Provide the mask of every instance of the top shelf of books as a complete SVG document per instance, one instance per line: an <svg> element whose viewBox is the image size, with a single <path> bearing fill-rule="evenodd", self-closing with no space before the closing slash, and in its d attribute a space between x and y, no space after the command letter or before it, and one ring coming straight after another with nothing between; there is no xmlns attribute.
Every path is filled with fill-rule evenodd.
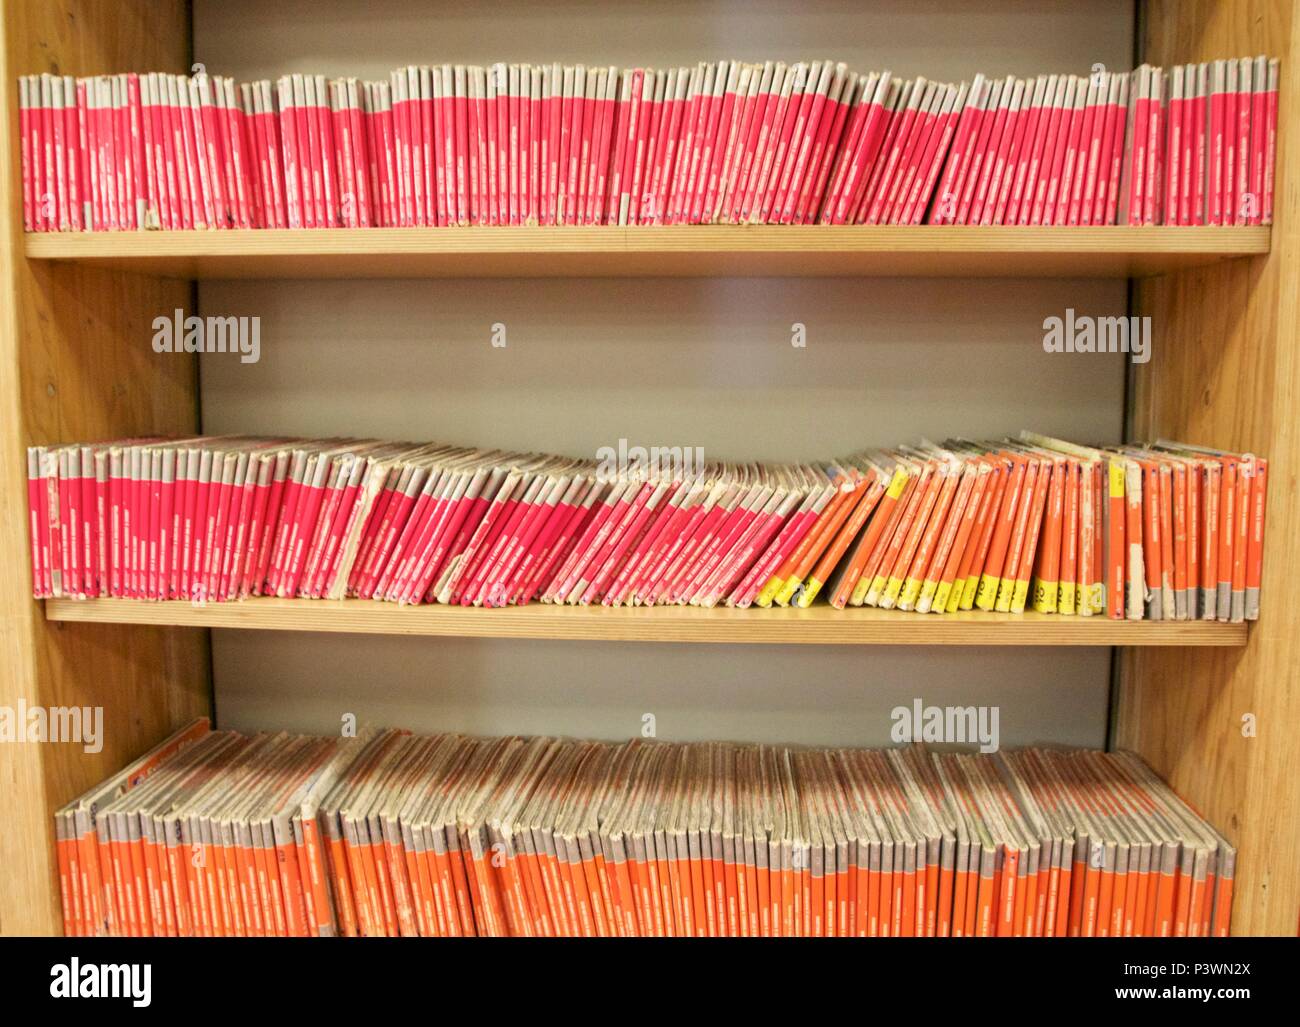
<svg viewBox="0 0 1300 1027"><path fill-rule="evenodd" d="M174 278L217 279L262 278L735 277L1144 277L1269 252L1269 226L1061 226L727 225L535 227L256 229L151 232L37 233L26 236L26 256L32 260L63 261Z"/></svg>

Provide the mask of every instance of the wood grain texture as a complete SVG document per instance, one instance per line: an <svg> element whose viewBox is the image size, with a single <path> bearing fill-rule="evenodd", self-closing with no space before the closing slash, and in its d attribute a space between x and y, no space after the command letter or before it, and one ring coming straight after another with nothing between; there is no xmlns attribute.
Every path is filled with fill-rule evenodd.
<svg viewBox="0 0 1300 1027"><path fill-rule="evenodd" d="M181 278L315 278L732 276L831 277L1126 277L1158 274L1269 251L1269 229L1262 227L1202 228L1186 227L754 226L687 225L654 227L589 226L192 231L29 235L25 252L33 260L67 261Z"/></svg>
<svg viewBox="0 0 1300 1027"><path fill-rule="evenodd" d="M1247 643L1247 625L1194 622L1135 622L1034 614L1014 615L971 612L940 616L867 608L839 610L824 605L805 609L703 609L676 606L643 608L564 607L542 604L496 609L439 605L407 606L364 600L323 601L257 598L233 603L144 602L119 600L46 600L46 616L50 621L199 626L265 630L503 638L568 639L613 641L878 645L1104 646L1120 645L1241 647Z"/></svg>
<svg viewBox="0 0 1300 1027"><path fill-rule="evenodd" d="M74 744L0 745L0 778L5 790L0 841L0 934L58 933L61 924L50 815L53 809L113 772L185 720L210 709L207 633L163 627L51 623L30 596L24 448L31 444L149 432L184 432L198 426L194 364L154 356L149 325L157 313L190 304L193 285L74 265L31 262L23 258L19 150L15 145L16 75L46 71L79 75L133 69L185 69L189 52L188 7L184 2L35 1L4 4L0 56L0 138L6 140L8 158L0 163L0 513L0 705L103 706L103 749L92 756Z"/></svg>
<svg viewBox="0 0 1300 1027"><path fill-rule="evenodd" d="M1291 171L1300 165L1300 23L1294 2L1173 0L1148 5L1145 59L1161 64L1262 53L1282 58L1276 216L1271 253L1266 257L1189 271L1140 283L1135 291L1135 312L1153 317L1154 358L1137 373L1133 399L1133 432L1136 437L1165 436L1259 454L1271 460L1264 569L1265 611L1244 649L1212 651L1129 649L1123 653L1115 742L1140 753L1240 847L1232 932L1239 934L1295 935L1300 914L1300 748L1294 733L1300 720L1300 617L1286 597L1287 586L1300 574L1300 495L1300 347L1297 284L1300 279L1300 179ZM1243 716L1255 717L1255 737L1243 736Z"/></svg>

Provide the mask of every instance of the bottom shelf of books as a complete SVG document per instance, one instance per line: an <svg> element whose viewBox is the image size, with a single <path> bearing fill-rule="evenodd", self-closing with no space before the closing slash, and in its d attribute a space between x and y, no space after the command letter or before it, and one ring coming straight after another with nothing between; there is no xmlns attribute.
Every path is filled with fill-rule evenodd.
<svg viewBox="0 0 1300 1027"><path fill-rule="evenodd" d="M66 934L72 935L191 936L1215 936L1229 933L1236 850L1133 754L1087 750L1024 749L967 755L913 746L879 750L720 743L612 742L364 730L349 738L211 730L201 718L55 815Z"/></svg>

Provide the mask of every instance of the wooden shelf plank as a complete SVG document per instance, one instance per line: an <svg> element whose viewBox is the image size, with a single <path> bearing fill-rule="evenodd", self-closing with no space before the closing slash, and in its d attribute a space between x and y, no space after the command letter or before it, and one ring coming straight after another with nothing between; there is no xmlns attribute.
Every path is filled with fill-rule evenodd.
<svg viewBox="0 0 1300 1027"><path fill-rule="evenodd" d="M1247 625L1194 622L1115 621L1104 618L1066 618L1028 613L1023 615L971 613L937 616L862 608L841 611L825 606L802 610L564 607L539 604L501 609L443 606L406 606L363 600L328 601L257 598L238 602L207 604L101 599L46 599L46 619L57 621L168 625L291 631L502 638L571 639L617 641L809 644L1060 646L1243 646L1247 638Z"/></svg>
<svg viewBox="0 0 1300 1027"><path fill-rule="evenodd" d="M1269 227L1116 227L828 226L631 226L189 231L26 235L24 248L28 259L68 261L177 278L338 278L743 276L844 277L1128 277L1153 275L1270 251Z"/></svg>

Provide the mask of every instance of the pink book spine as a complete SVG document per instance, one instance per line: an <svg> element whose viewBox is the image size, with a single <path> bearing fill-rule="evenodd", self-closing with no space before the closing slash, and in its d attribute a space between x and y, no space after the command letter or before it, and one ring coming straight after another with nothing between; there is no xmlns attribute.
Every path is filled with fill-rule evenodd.
<svg viewBox="0 0 1300 1027"><path fill-rule="evenodd" d="M564 599L598 539L602 538L607 524L613 515L619 497L623 491L623 486L616 485L594 505L594 512L583 528L582 533L575 538L575 543L564 563L557 568L542 597L543 601L563 603Z"/></svg>
<svg viewBox="0 0 1300 1027"><path fill-rule="evenodd" d="M911 197L930 143L941 123L941 116L935 105L946 97L946 87L940 86L925 109L920 111L913 127L912 135L904 150L898 174L881 214L882 222L889 224L903 223L903 211L909 208ZM990 191L991 201L994 186L1000 186L1000 174L994 176ZM1003 162L1010 157L1009 148ZM1008 132L1008 142L1012 133Z"/></svg>
<svg viewBox="0 0 1300 1027"><path fill-rule="evenodd" d="M1171 89L1166 120L1164 144L1166 156L1164 171L1164 188L1165 204L1163 224L1178 224L1181 201L1181 191L1183 111L1185 102L1181 94L1182 69L1176 65L1171 74Z"/></svg>
<svg viewBox="0 0 1300 1027"><path fill-rule="evenodd" d="M289 454L281 452L277 457L267 494L265 509L259 533L255 536L257 553L256 559L253 563L249 584L249 594L256 596L267 592L267 584L273 552L273 543L278 534L281 520L284 512L284 499L288 481Z"/></svg>
<svg viewBox="0 0 1300 1027"><path fill-rule="evenodd" d="M65 450L59 452L59 480L58 484L60 519L60 537L62 593L66 596L81 597L83 593L81 566L80 528L81 520L81 489L78 452Z"/></svg>
<svg viewBox="0 0 1300 1027"><path fill-rule="evenodd" d="M577 484L562 477L538 505L533 517L521 527L511 551L504 555L499 568L495 573L496 583L484 596L484 605L502 606L513 602L524 583L524 575L536 559L546 538L558 527L559 520L564 514L562 499Z"/></svg>
<svg viewBox="0 0 1300 1027"><path fill-rule="evenodd" d="M430 155L433 171L433 186L435 193L436 224L440 227L445 227L455 222L454 180L454 158L449 159L451 150L448 144L454 136L454 113L451 108L452 100L448 95L449 84L444 81L441 67L435 67L431 69L432 95L428 103L431 110L432 150Z"/></svg>
<svg viewBox="0 0 1300 1027"><path fill-rule="evenodd" d="M316 200L313 189L312 162L312 140L303 79L301 75L289 76L292 101L290 112L293 122L295 164L300 205L301 227L316 228ZM381 123L384 116L381 105ZM380 88L387 88L380 84Z"/></svg>
<svg viewBox="0 0 1300 1027"><path fill-rule="evenodd" d="M22 76L20 80L20 105L19 112L24 222L25 232L37 231L37 215L36 190L33 183L34 160L32 146L32 107L30 95L30 76ZM79 95L84 98L84 86L79 86Z"/></svg>
<svg viewBox="0 0 1300 1027"><path fill-rule="evenodd" d="M803 537L816 515L812 510L802 509L790 517L774 540L728 597L727 604L745 609L750 606L761 590L783 561Z"/></svg>
<svg viewBox="0 0 1300 1027"><path fill-rule="evenodd" d="M299 228L304 226L304 215L301 194L301 175L299 167L297 136L297 118L290 93L283 78L280 84L280 95L279 116L284 170L286 213L288 228Z"/></svg>
<svg viewBox="0 0 1300 1027"><path fill-rule="evenodd" d="M661 558L692 521L693 514L699 507L701 496L696 485L688 486L679 503L669 503L664 512L656 521L654 532L646 538L634 563L630 562L616 582L611 605L638 604L643 591L648 591L659 568Z"/></svg>
<svg viewBox="0 0 1300 1027"><path fill-rule="evenodd" d="M167 76L167 107L170 123L171 160L174 166L178 197L180 227L188 230L196 227L194 215L196 202L201 205L201 197L196 195L193 162L191 155L191 147L187 145L186 131L189 126L186 111L181 105L180 92L185 80L180 76ZM114 121L114 150L119 146L118 129L118 119Z"/></svg>
<svg viewBox="0 0 1300 1027"><path fill-rule="evenodd" d="M310 197L308 227L322 228L330 225L324 190L322 141L320 133L314 76L303 75L303 101L298 110L300 157L307 182L304 186L304 197ZM239 215L240 225L244 223L243 197L239 195ZM238 168L238 161L233 161L228 172L228 180L234 178L234 173ZM234 135L228 127L227 134L233 145ZM298 88L295 83L295 97ZM304 139L307 144L303 150Z"/></svg>
<svg viewBox="0 0 1300 1027"><path fill-rule="evenodd" d="M1118 223L1122 171L1125 158L1124 147L1128 110L1126 99L1127 81L1122 79L1120 98L1116 106L1111 143L1110 174L1107 190L1107 204L1104 224L1113 225Z"/></svg>
<svg viewBox="0 0 1300 1027"><path fill-rule="evenodd" d="M263 587L266 594L278 595L286 564L290 540L296 526L303 488L301 477L305 464L300 454L291 459L291 469L286 479L274 534L270 540L269 561Z"/></svg>
<svg viewBox="0 0 1300 1027"><path fill-rule="evenodd" d="M766 176L766 183L757 212L757 222L765 224L770 223L781 185L781 177L789 156L803 104L808 97L807 90L808 69L801 66L796 76L791 94L778 113L778 120L774 120L774 130L772 138L771 162L764 161L770 170Z"/></svg>
<svg viewBox="0 0 1300 1027"><path fill-rule="evenodd" d="M690 536L686 538L662 581L656 601L674 605L680 601L680 594L694 566L696 555L714 535L720 523L730 512L721 501L709 509Z"/></svg>
<svg viewBox="0 0 1300 1027"><path fill-rule="evenodd" d="M901 223L914 225L921 223L928 209L944 164L944 158L957 133L960 102L963 94L959 90L952 110L941 118L940 123L933 132L920 167L922 174L917 177L917 185L901 215Z"/></svg>
<svg viewBox="0 0 1300 1027"><path fill-rule="evenodd" d="M469 109L466 70L463 66L455 66L453 74L453 95L451 101L453 130L452 147L454 157L457 221L461 225L467 225L470 221L468 130Z"/></svg>
<svg viewBox="0 0 1300 1027"><path fill-rule="evenodd" d="M601 561L599 568L590 578L590 582L580 599L582 606L609 598L610 589L616 575L622 571L631 556L643 541L658 515L668 486L661 486L652 491L637 508L618 539Z"/></svg>
<svg viewBox="0 0 1300 1027"><path fill-rule="evenodd" d="M322 511L327 497L326 486L314 484L307 489L306 500L291 550L289 568L283 588L285 596L292 597L303 594L302 585L311 553L322 543L322 534L328 526Z"/></svg>
<svg viewBox="0 0 1300 1027"><path fill-rule="evenodd" d="M1224 222L1223 214L1225 143L1224 130L1226 99L1221 80L1221 62L1215 62L1213 83L1209 103L1209 115L1208 164L1209 170L1207 186L1208 209L1207 224L1220 225ZM1142 128L1140 119L1136 127Z"/></svg>
<svg viewBox="0 0 1300 1027"><path fill-rule="evenodd" d="M403 570L409 564L416 543L427 526L430 517L437 509L437 501L431 489L435 483L427 478L425 486L420 492L377 576L374 591L376 597L390 599Z"/></svg>
<svg viewBox="0 0 1300 1027"><path fill-rule="evenodd" d="M1047 128L1042 155L1039 161L1034 186L1033 201L1030 211L1029 225L1049 224L1051 217L1048 207L1048 198L1051 185L1052 170L1059 152L1063 153L1065 142L1063 135L1063 125L1066 115L1062 105L1062 98L1070 94L1059 87L1047 113Z"/></svg>
<svg viewBox="0 0 1300 1027"><path fill-rule="evenodd" d="M682 600L693 603L703 598L701 594L716 572L731 555L738 542L747 535L759 516L759 511L752 505L759 497L750 497L748 505L742 503L727 517L723 525L697 563L697 567L681 594Z"/></svg>
<svg viewBox="0 0 1300 1027"><path fill-rule="evenodd" d="M517 472L506 476L505 482L491 499L482 498L475 501L475 508L482 509L482 515L473 521L473 529L459 554L459 561L439 590L437 597L440 602L459 605L463 585L476 568L486 549L490 546L514 507L512 496L518 483ZM472 513L462 530L462 537L473 517Z"/></svg>
<svg viewBox="0 0 1300 1027"><path fill-rule="evenodd" d="M178 598L189 600L193 598L193 568L198 532L197 523L198 513L199 475L205 455L197 450L191 452L188 469L183 491L183 509L182 530L178 538L180 546Z"/></svg>
<svg viewBox="0 0 1300 1027"><path fill-rule="evenodd" d="M859 146L850 166L842 189L835 203L835 212L832 222L836 224L853 223L859 206L879 165L879 158L891 125L894 120L892 112L886 108L885 103L889 95L888 89L877 92L877 98L870 103ZM952 209L955 215L955 204Z"/></svg>
<svg viewBox="0 0 1300 1027"><path fill-rule="evenodd" d="M618 200L622 179L622 171L627 143L627 126L631 103L631 74L625 70L620 77L614 110L611 137L609 166L606 178L607 186L602 194L603 210L601 222L608 224L617 223Z"/></svg>
<svg viewBox="0 0 1300 1027"><path fill-rule="evenodd" d="M79 156L79 175L83 201L83 224L86 230L102 230L98 195L98 168L95 159L97 144L95 113L93 109L93 80L79 79L77 85Z"/></svg>
<svg viewBox="0 0 1300 1027"><path fill-rule="evenodd" d="M1160 144L1164 117L1164 110L1162 98L1162 75L1158 71L1153 77L1153 92L1150 106L1147 147L1146 178L1144 189L1142 219L1144 224L1154 224L1158 222L1161 202L1163 151Z"/></svg>
<svg viewBox="0 0 1300 1027"><path fill-rule="evenodd" d="M145 506L142 512L143 535L141 552L142 560L142 587L146 598L155 599L159 597L158 576L158 567L160 544L161 470L161 453L146 453L144 467L142 471L144 488L143 497Z"/></svg>
<svg viewBox="0 0 1300 1027"><path fill-rule="evenodd" d="M377 219L376 206L377 201L370 169L376 166L373 162L370 137L366 130L361 96L355 81L347 80L345 88L345 121L348 127L352 156L351 180L354 186L354 207L356 224L360 227L369 227L375 224ZM278 179L274 176L277 217L280 217ZM274 172L274 150L272 160Z"/></svg>
<svg viewBox="0 0 1300 1027"><path fill-rule="evenodd" d="M601 601L604 606L621 606L642 578L644 570L648 563L664 544L665 534L675 524L679 523L687 486L678 486L678 494L668 496L658 506L642 537L634 545L627 560L619 570L613 581L605 591ZM675 501L680 495L681 503Z"/></svg>
<svg viewBox="0 0 1300 1027"><path fill-rule="evenodd" d="M1114 96L1118 88L1116 80L1112 79L1106 100L1098 118L1099 132L1097 157L1091 205L1085 204L1086 224L1102 225L1107 223L1106 215L1111 173L1115 121L1119 113L1116 104L1108 98Z"/></svg>
<svg viewBox="0 0 1300 1027"><path fill-rule="evenodd" d="M562 566L569 558L577 539L585 532L596 507L594 499L597 490L594 486L579 504L561 511L566 515L559 523L553 537L539 556L515 600L518 605L525 605L541 592L544 602L555 584L555 568Z"/></svg>
<svg viewBox="0 0 1300 1027"><path fill-rule="evenodd" d="M805 224L815 223L822 211L834 162L850 113L850 97L857 84L857 78L851 75L841 84L839 96L830 96L823 110L809 160L809 168L794 215L794 223Z"/></svg>
<svg viewBox="0 0 1300 1027"><path fill-rule="evenodd" d="M448 490L448 483L444 481L439 490L421 510L418 506L408 523L414 524L414 530L405 549L405 555L384 592L384 598L401 603L411 602L412 598L412 585L414 580L426 567L441 528L445 527L447 517L451 508Z"/></svg>
<svg viewBox="0 0 1300 1027"><path fill-rule="evenodd" d="M430 555L421 558L421 566L414 574L406 599L411 602L427 601L432 599L440 577L459 552L474 529L486 506L477 495L486 478L480 471L464 494L455 499L448 505L441 523L436 525L431 543L427 548Z"/></svg>
<svg viewBox="0 0 1300 1027"><path fill-rule="evenodd" d="M108 463L108 453L96 454L94 490L94 542L95 595L101 597L108 595L109 587L109 546L110 542L109 521L110 516L107 473Z"/></svg>
<svg viewBox="0 0 1300 1027"><path fill-rule="evenodd" d="M667 213L667 224L681 223L687 215L686 199L690 186L692 157L696 148L698 136L702 133L706 118L706 79L707 73L706 66L702 64L697 66L683 115L676 162L673 174Z"/></svg>
<svg viewBox="0 0 1300 1027"><path fill-rule="evenodd" d="M343 549L343 541L346 537L357 508L357 496L360 486L359 481L350 483L342 490L336 510L322 549L319 564L311 580L308 595L312 598L320 598L328 594L336 578Z"/></svg>
<svg viewBox="0 0 1300 1027"><path fill-rule="evenodd" d="M906 118L907 91L912 89L912 84L906 84L898 98L898 104L894 109L885 111L884 119L879 128L879 138L870 169L866 169L859 182L857 194L853 199L848 209L847 220L853 223L865 223L869 216L871 208L894 172L890 165L898 137Z"/></svg>
<svg viewBox="0 0 1300 1027"><path fill-rule="evenodd" d="M1074 225L1091 223L1093 204L1096 190L1097 172L1102 135L1104 130L1105 104L1108 83L1103 77L1095 85L1086 110L1078 157L1073 191L1071 195L1067 223ZM1176 167L1177 161L1171 163Z"/></svg>
<svg viewBox="0 0 1300 1027"><path fill-rule="evenodd" d="M388 555L393 524L403 521L407 511L405 505L407 497L405 490L395 486L385 490L381 507L377 507L367 527L367 550L363 564L359 553L357 563L353 566L360 569L352 586L356 595L366 599L373 596L375 581Z"/></svg>
<svg viewBox="0 0 1300 1027"><path fill-rule="evenodd" d="M735 86L740 73L738 62L720 62L716 67L712 93L702 99L705 105L703 127L698 137L698 165L689 195L685 198L684 217L689 223L711 222L713 211L707 200L711 187L716 198L720 163L724 156L735 102Z"/></svg>
<svg viewBox="0 0 1300 1027"><path fill-rule="evenodd" d="M1063 225L1068 209L1068 193L1073 171L1073 160L1077 151L1079 133L1081 128L1082 112L1077 105L1077 92L1085 88L1085 80L1077 80L1073 85L1073 90L1066 95L1066 108L1062 111L1059 127L1060 133L1049 170L1042 219L1042 223L1048 225Z"/></svg>
<svg viewBox="0 0 1300 1027"><path fill-rule="evenodd" d="M501 566L517 542L519 532L524 524L533 519L538 511L536 499L529 501L509 501L498 526L492 531L480 550L481 556L472 572L463 579L458 599L462 606L484 605L499 606L504 605L504 592L497 576ZM530 495L542 487L539 482L529 489Z"/></svg>
<svg viewBox="0 0 1300 1027"><path fill-rule="evenodd" d="M1277 123L1278 115L1278 66L1276 61L1270 61L1269 66L1266 105L1266 118L1263 175L1263 193L1261 205L1261 223L1271 225L1273 221Z"/></svg>
<svg viewBox="0 0 1300 1027"><path fill-rule="evenodd" d="M592 586L599 581L608 565L623 544L631 541L629 535L634 529L634 525L656 491L654 484L646 483L631 490L634 494L625 502L620 502L616 515L611 517L608 529L590 552L567 596L567 601L580 605L587 605L598 596L593 593Z"/></svg>
<svg viewBox="0 0 1300 1027"><path fill-rule="evenodd" d="M318 76L317 93L317 104L314 112L317 122L321 153L321 172L323 187L324 227L336 227L342 224L341 213L341 188L338 173L338 154L340 150L335 131L334 121L328 99L328 85L322 76ZM236 121L243 125L247 123L243 110L235 110ZM243 167L248 168L248 149L245 145ZM252 184L252 175L247 175L248 183Z"/></svg>
<svg viewBox="0 0 1300 1027"><path fill-rule="evenodd" d="M1236 145L1236 173L1234 183L1234 223L1240 225L1248 224L1258 208L1258 194L1251 195L1251 161L1252 79L1253 63L1243 59L1239 75L1239 89L1237 94Z"/></svg>
<svg viewBox="0 0 1300 1027"><path fill-rule="evenodd" d="M45 507L39 448L28 449L28 503L30 550L33 597L43 598L49 595L45 571L47 563L48 537L45 521L48 515L43 513Z"/></svg>
<svg viewBox="0 0 1300 1027"><path fill-rule="evenodd" d="M181 449L177 453L173 486L172 512L170 530L170 552L168 556L167 599L185 599L181 577L184 548L185 510L185 503L189 474L189 450Z"/></svg>
<svg viewBox="0 0 1300 1027"><path fill-rule="evenodd" d="M493 502L466 550L466 556L450 582L450 593L447 598L452 605L472 605L502 547L507 543L512 526L516 526L526 510L520 491L524 486L521 481L516 488L502 488L511 495Z"/></svg>
<svg viewBox="0 0 1300 1027"><path fill-rule="evenodd" d="M64 76L63 83L64 160L66 171L68 194L68 226L73 231L82 231L85 226L83 221L85 184L82 180L80 114L77 84L71 76ZM137 87L132 115L136 132L134 138L137 152L140 146L138 131L139 123L139 96ZM137 195L143 197L143 190L138 188Z"/></svg>
<svg viewBox="0 0 1300 1027"><path fill-rule="evenodd" d="M770 69L765 65L761 82L749 123L748 132L743 142L739 168L725 214L730 223L739 223L747 219L749 207L754 190L750 187L755 181L763 146L772 122L780 86L778 79L784 73L775 66Z"/></svg>
<svg viewBox="0 0 1300 1027"><path fill-rule="evenodd" d="M395 472L389 471L369 511L365 511L365 520L362 526L357 548L349 573L346 590L349 595L355 595L366 572L373 548L387 509L395 497L397 479Z"/></svg>
<svg viewBox="0 0 1300 1027"><path fill-rule="evenodd" d="M240 580L240 573L244 565L252 507L255 496L257 457L250 452L244 480L232 500L232 518L228 532L228 544L218 583L218 599L231 601L237 597Z"/></svg>
<svg viewBox="0 0 1300 1027"><path fill-rule="evenodd" d="M1246 222L1255 225L1262 223L1262 213L1267 124L1267 61L1261 58L1256 62L1251 99L1250 124L1250 176L1248 190L1254 198L1253 209Z"/></svg>
<svg viewBox="0 0 1300 1027"><path fill-rule="evenodd" d="M1237 65L1236 60L1229 60L1227 83L1224 94L1222 124L1223 148L1222 189L1222 224L1229 225L1235 223L1237 210L1237 195L1239 99Z"/></svg>
<svg viewBox="0 0 1300 1027"><path fill-rule="evenodd" d="M834 116L834 102L829 95L835 70L828 62L823 71L822 79L811 94L811 102L802 128L796 127L797 150L793 154L792 172L784 194L778 204L780 224L794 223L805 207L809 180L820 159L818 140L823 139Z"/></svg>
<svg viewBox="0 0 1300 1027"><path fill-rule="evenodd" d="M339 210L341 225L352 228L359 227L357 208L358 200L357 184L354 175L354 150L349 115L346 105L346 86L342 83L330 83L331 107L330 116L334 138L338 143L333 153L339 192Z"/></svg>

